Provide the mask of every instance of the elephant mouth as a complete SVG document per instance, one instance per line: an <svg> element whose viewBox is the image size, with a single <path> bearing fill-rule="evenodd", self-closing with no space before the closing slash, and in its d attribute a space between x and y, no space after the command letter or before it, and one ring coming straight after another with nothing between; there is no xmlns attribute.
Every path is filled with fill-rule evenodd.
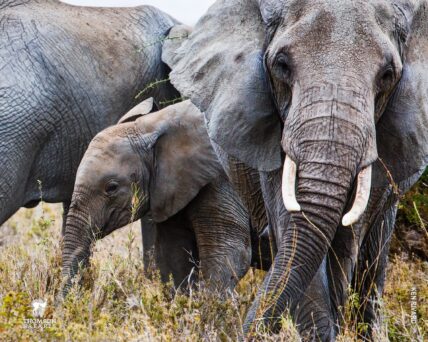
<svg viewBox="0 0 428 342"><path fill-rule="evenodd" d="M113 209L108 216L108 218L106 222L101 228L98 235L99 235L98 238L101 239L112 233L112 232L121 227L126 225L128 222L121 224L123 220L124 219L120 220L123 215L121 215L121 211L118 209Z"/></svg>
<svg viewBox="0 0 428 342"><path fill-rule="evenodd" d="M108 224L109 225L104 226L101 230L97 237L97 239L102 239L110 234L115 230L116 230L116 227Z"/></svg>
<svg viewBox="0 0 428 342"><path fill-rule="evenodd" d="M127 209L120 208L116 208L111 211L106 222L100 230L99 237L101 239L107 236L116 230L129 224L137 220L145 214L145 212L139 213L133 217L131 211Z"/></svg>
<svg viewBox="0 0 428 342"><path fill-rule="evenodd" d="M372 172L372 165L369 165L360 171L357 178L357 186L355 198L351 208L343 217L341 222L343 226L350 226L356 223L363 214L367 207L370 195ZM288 156L287 156L284 163L282 183L282 192L284 205L288 212L301 212L301 207L297 200L296 196L297 164Z"/></svg>

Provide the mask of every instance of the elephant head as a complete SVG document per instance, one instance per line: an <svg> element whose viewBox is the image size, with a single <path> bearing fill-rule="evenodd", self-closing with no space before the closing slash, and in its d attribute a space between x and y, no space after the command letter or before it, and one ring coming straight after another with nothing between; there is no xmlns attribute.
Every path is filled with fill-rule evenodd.
<svg viewBox="0 0 428 342"><path fill-rule="evenodd" d="M328 250L337 229L354 224L365 210L371 188L385 186L391 181L403 186L427 166L428 157L428 1L398 0L352 1L252 0L219 0L197 24L187 40L175 51L164 50L164 59L172 67L171 80L179 91L194 102L205 114L210 138L230 155L261 171L272 171L283 167L282 194L285 207L291 214L289 226L284 228L277 256L263 287L247 318L247 330L257 315L270 322L272 317L278 317L289 303L300 298L316 272ZM273 295L261 303L263 291Z"/></svg>
<svg viewBox="0 0 428 342"><path fill-rule="evenodd" d="M72 200L66 222L63 249L63 275L66 282L63 290L64 296L68 292L72 279L77 273L79 266L86 266L89 260L91 247L96 240L133 221L137 220L150 211L155 222L163 222L185 207L198 193L200 189L220 175L221 168L213 151L204 126L203 116L196 107L187 101L166 108L158 112L149 114L153 104L153 100L147 100L136 107L124 116L118 125L108 128L97 135L90 144L78 168Z"/></svg>

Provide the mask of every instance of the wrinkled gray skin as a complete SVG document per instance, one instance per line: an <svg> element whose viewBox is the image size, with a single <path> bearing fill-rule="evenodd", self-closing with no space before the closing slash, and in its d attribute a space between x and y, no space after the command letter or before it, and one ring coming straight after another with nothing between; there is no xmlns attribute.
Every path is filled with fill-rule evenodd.
<svg viewBox="0 0 428 342"><path fill-rule="evenodd" d="M394 224L398 197L416 181L426 166L428 159L428 4L426 0L414 1L400 0L384 1L219 0L198 23L189 38L177 49L165 47L163 58L172 67L171 80L181 93L192 100L205 114L209 134L226 169L230 169L230 160L234 158L259 171L259 179L272 232L276 238L278 253L261 289L247 316L244 329L249 334L257 327L255 322L268 325L275 331L279 328L278 318L289 306L304 339L333 340L342 316L338 310L346 302L348 285L352 283L364 302L361 317L371 324L375 314L376 291L382 293L389 241ZM373 165L371 196L365 213L352 228L340 226L342 217L352 205L357 175L365 166ZM281 196L281 169L285 153L297 164L296 193L302 211L289 214L285 210ZM244 191L241 196L251 200L252 194ZM245 173L234 178L248 177Z"/></svg>
<svg viewBox="0 0 428 342"><path fill-rule="evenodd" d="M79 267L88 265L92 243L125 225L142 217L151 211L156 231L154 256L163 281L168 281L171 273L176 287L185 287L197 277L198 272L192 269L199 265L202 278L210 287L220 290L232 289L236 284L256 262L258 246L251 228L247 211L225 176L210 143L205 127L202 114L189 100L147 115L147 100L128 113L119 124L103 131L94 138L84 156L78 170L71 204L66 223L63 250L63 275L65 279L64 294L66 294ZM267 264L258 266L267 269L271 266L268 259Z"/></svg>
<svg viewBox="0 0 428 342"><path fill-rule="evenodd" d="M0 2L0 226L22 206L33 207L40 201L41 195L38 183L40 179L43 195L43 200L47 202L63 202L67 208L71 198L76 171L85 150L96 133L113 124L135 104L134 97L151 82L167 78L169 68L161 62L161 40L176 21L164 13L152 7L142 7L122 9L76 7L51 0L10 0ZM155 96L156 102L174 99L178 96L170 85L166 84L141 97Z"/></svg>

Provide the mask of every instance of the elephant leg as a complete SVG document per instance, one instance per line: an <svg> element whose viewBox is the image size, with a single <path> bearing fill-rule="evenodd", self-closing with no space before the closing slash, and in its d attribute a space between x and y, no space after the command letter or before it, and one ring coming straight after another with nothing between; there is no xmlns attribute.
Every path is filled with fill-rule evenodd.
<svg viewBox="0 0 428 342"><path fill-rule="evenodd" d="M257 269L268 271L271 267L274 256L274 250L273 246L275 242L272 236L271 231L269 226L266 226L263 232L260 235L255 229L251 229L252 247L252 257L251 266Z"/></svg>
<svg viewBox="0 0 428 342"><path fill-rule="evenodd" d="M250 218L248 212L244 207L238 196L226 180L222 179L204 188L191 204L187 210L195 232L198 246L201 276L205 284L211 289L222 292L233 289L249 270L251 261L251 253Z"/></svg>
<svg viewBox="0 0 428 342"><path fill-rule="evenodd" d="M142 238L143 254L143 258L144 268L146 275L150 275L154 267L154 258L156 238L157 233L156 224L154 223L150 214L148 214L141 218L141 228Z"/></svg>
<svg viewBox="0 0 428 342"><path fill-rule="evenodd" d="M156 264L160 271L161 280L166 283L170 280L171 275L173 279L175 288L185 290L192 286L197 278L197 269L199 259L195 235L184 216L181 212L164 222L157 224L157 230L155 246L155 258Z"/></svg>
<svg viewBox="0 0 428 342"><path fill-rule="evenodd" d="M320 268L307 289L301 301L291 308L291 314L295 321L300 334L305 341L333 341L337 333L336 324L332 312L330 297L330 290L328 280L326 267L327 263L325 258L320 267Z"/></svg>
<svg viewBox="0 0 428 342"><path fill-rule="evenodd" d="M331 293L332 309L338 323L343 322L345 309L348 304L350 290L357 293L361 301L355 317L357 321L366 321L365 316L371 311L374 319L373 302L369 297L376 298L376 291L379 290L378 286L383 285L382 274L385 270L389 245L389 240L394 226L396 206L396 199L390 188L378 188L372 190L367 210L358 223L350 227L340 227L337 231L328 255L328 271Z"/></svg>
<svg viewBox="0 0 428 342"><path fill-rule="evenodd" d="M282 238L284 231L284 227L288 226L291 217L285 209L282 199L281 188L281 170L277 170L272 172L260 172L260 177L261 187L265 204L267 217L269 222L270 234L272 237L273 242L272 246L273 254L276 254L277 246L281 245Z"/></svg>
<svg viewBox="0 0 428 342"><path fill-rule="evenodd" d="M343 322L344 309L347 303L352 284L352 280L356 271L361 242L364 237L365 232L368 231L373 217L376 217L375 213L385 204L386 198L382 190L377 191L373 190L371 195L367 209L362 218L355 224L351 227L346 227L340 226L337 231L328 254L328 262L327 266L331 291L331 297L333 310L338 321Z"/></svg>
<svg viewBox="0 0 428 342"><path fill-rule="evenodd" d="M218 158L224 169L231 185L238 196L249 213L252 227L255 232L259 235L261 235L267 225L267 217L261 188L260 175L258 170L250 168L244 163L229 155L218 145L213 141L211 141L213 147L216 153Z"/></svg>
<svg viewBox="0 0 428 342"><path fill-rule="evenodd" d="M21 206L25 206L31 208L37 205L38 201L30 203L25 203L25 185L27 181L28 173L25 171L20 172L27 168L20 165L25 165L25 163L19 163L9 162L8 157L3 155L0 150L0 159L2 163L0 167L0 225L7 221Z"/></svg>
<svg viewBox="0 0 428 342"><path fill-rule="evenodd" d="M337 231L331 247L328 253L327 262L327 267L329 279L332 308L332 312L336 322L343 322L344 307L345 307L348 299L353 275L356 266L359 248L358 250L359 233L360 229L347 228L343 227L339 227Z"/></svg>
<svg viewBox="0 0 428 342"><path fill-rule="evenodd" d="M398 205L398 201L387 208L379 218L375 222L368 233L363 242L359 258L358 267L354 279L354 286L359 295L361 301L358 312L357 319L368 324L367 337L370 339L373 324L378 317L378 299L382 296L386 275L386 271L391 237L393 233Z"/></svg>

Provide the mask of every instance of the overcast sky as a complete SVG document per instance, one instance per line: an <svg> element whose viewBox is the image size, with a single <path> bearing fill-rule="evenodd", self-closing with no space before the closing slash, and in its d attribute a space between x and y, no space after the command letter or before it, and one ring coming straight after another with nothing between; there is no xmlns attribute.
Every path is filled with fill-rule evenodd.
<svg viewBox="0 0 428 342"><path fill-rule="evenodd" d="M145 4L152 5L161 9L184 23L191 25L195 24L199 17L204 14L211 4L215 2L215 0L63 0L61 1L76 5L99 6L135 6Z"/></svg>

